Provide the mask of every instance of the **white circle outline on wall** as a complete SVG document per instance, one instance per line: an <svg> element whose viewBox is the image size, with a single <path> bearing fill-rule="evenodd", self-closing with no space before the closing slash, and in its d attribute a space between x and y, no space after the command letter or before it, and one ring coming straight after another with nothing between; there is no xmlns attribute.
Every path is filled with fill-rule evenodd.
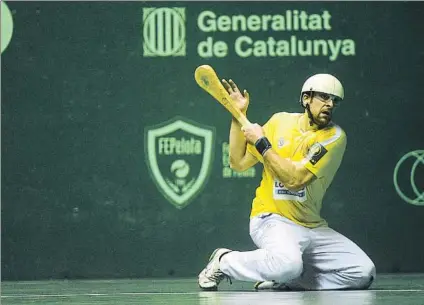
<svg viewBox="0 0 424 305"><path fill-rule="evenodd" d="M1 54L6 49L10 42L12 37L13 31L13 20L12 15L10 10L4 1L1 1L1 50Z"/></svg>
<svg viewBox="0 0 424 305"><path fill-rule="evenodd" d="M393 177L393 182L396 190L399 196L407 203L419 206L424 206L424 191L419 191L415 181L415 175L416 169L419 164L424 164L424 150L415 150L417 151L412 151L404 155L398 162L395 167ZM398 182L398 172L400 167L404 161L411 157L415 157L416 159L411 169L410 178L410 182L412 189L414 193L417 197L413 199L407 196L400 188Z"/></svg>

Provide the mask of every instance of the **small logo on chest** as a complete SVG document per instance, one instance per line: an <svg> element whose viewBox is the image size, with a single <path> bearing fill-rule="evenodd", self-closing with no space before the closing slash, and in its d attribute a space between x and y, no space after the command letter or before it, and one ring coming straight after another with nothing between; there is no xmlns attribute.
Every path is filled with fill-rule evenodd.
<svg viewBox="0 0 424 305"><path fill-rule="evenodd" d="M281 136L278 140L277 146L279 147L277 148L282 148L284 146L285 142L283 138Z"/></svg>

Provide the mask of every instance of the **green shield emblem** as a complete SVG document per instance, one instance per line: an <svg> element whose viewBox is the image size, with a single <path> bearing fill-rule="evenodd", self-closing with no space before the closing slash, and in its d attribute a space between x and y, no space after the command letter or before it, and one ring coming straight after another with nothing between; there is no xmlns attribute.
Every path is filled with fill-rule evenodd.
<svg viewBox="0 0 424 305"><path fill-rule="evenodd" d="M214 137L215 129L178 116L168 121L152 126L145 128L145 156L151 177L164 197L172 204L179 209L181 209L188 205L199 193L205 185L209 176L213 160L214 142Z"/></svg>

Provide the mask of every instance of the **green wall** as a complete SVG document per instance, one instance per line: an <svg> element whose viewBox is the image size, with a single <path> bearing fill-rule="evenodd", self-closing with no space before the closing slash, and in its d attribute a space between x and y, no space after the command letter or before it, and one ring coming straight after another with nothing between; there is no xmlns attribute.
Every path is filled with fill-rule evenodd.
<svg viewBox="0 0 424 305"><path fill-rule="evenodd" d="M424 41L422 37L424 6L421 2L204 2L8 2L14 22L12 41L1 56L2 150L2 278L6 280L76 278L196 276L212 250L220 246L243 250L254 249L248 233L250 205L260 178L260 165L238 177L228 167L227 146L230 115L194 82L194 69L201 64L212 65L221 77L231 78L251 93L249 120L263 124L275 111L301 112L297 101L302 83L310 75L321 72L335 74L344 83L346 98L334 119L347 132L348 144L342 165L324 200L323 214L332 227L358 243L373 259L379 272L424 272L424 215L423 198L424 186L423 155L409 158L400 166L397 177L400 190L416 204L407 203L395 190L393 174L397 163L407 153L424 149L423 118ZM230 26L231 16L246 20L251 15L245 32ZM299 42L317 48L315 55L299 55ZM212 57L207 57L206 41L218 42ZM296 20L291 19L291 31L287 16L299 15L299 30L294 30ZM249 39L256 42L256 55L249 56ZM213 15L220 16L219 31L213 31ZM410 177L413 167L415 171L412 186ZM161 11L146 8L168 8Z"/></svg>

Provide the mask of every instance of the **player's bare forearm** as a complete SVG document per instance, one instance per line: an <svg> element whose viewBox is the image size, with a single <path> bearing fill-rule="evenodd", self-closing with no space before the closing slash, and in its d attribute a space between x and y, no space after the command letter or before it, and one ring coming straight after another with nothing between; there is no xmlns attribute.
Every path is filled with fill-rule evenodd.
<svg viewBox="0 0 424 305"><path fill-rule="evenodd" d="M247 142L242 131L241 132L241 127L239 123L233 118L231 123L229 145L229 149L230 167L237 171L244 171L250 167L246 159L248 158L248 154L246 150L247 146Z"/></svg>
<svg viewBox="0 0 424 305"><path fill-rule="evenodd" d="M264 157L264 165L270 170L274 177L284 184L286 188L292 191L297 191L301 189L310 183L315 179L314 175L302 165L281 157L274 151L274 150L270 149L265 152Z"/></svg>

